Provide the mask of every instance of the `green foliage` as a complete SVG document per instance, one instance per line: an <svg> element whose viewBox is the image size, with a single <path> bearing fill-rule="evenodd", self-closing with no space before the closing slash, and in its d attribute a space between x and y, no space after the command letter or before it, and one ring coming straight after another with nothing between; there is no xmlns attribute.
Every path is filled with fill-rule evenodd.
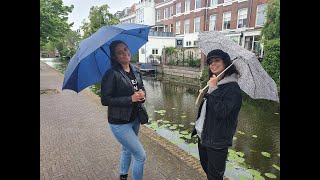
<svg viewBox="0 0 320 180"><path fill-rule="evenodd" d="M166 47L164 48L165 54L165 58L170 57L169 62L170 65L173 65L174 64L172 59L172 55L178 52L178 49L174 47L168 46L170 47Z"/></svg>
<svg viewBox="0 0 320 180"><path fill-rule="evenodd" d="M200 59L195 59L197 60L190 59L188 62L189 66L194 67L200 67L201 64Z"/></svg>
<svg viewBox="0 0 320 180"><path fill-rule="evenodd" d="M80 34L75 31L71 31L70 29L60 41L56 43L56 48L59 52L61 56L67 56L72 57L75 53L76 52L78 47L81 40Z"/></svg>
<svg viewBox="0 0 320 180"><path fill-rule="evenodd" d="M263 60L261 63L261 64L266 71L276 83L278 87L279 85L280 87L280 40L278 37L277 39L271 40L267 40L264 42L264 46L265 52Z"/></svg>
<svg viewBox="0 0 320 180"><path fill-rule="evenodd" d="M50 52L55 51L55 44L53 42L49 41L50 42L47 42L44 46L42 50L47 51L52 51Z"/></svg>
<svg viewBox="0 0 320 180"><path fill-rule="evenodd" d="M131 61L135 63L138 62L139 62L139 51L137 52L132 56L132 60Z"/></svg>
<svg viewBox="0 0 320 180"><path fill-rule="evenodd" d="M262 30L261 35L263 37L267 40L275 39L276 38L280 38L280 0L271 0L267 8L267 20Z"/></svg>
<svg viewBox="0 0 320 180"><path fill-rule="evenodd" d="M200 81L201 82L200 85L201 83L201 88L205 87L209 79L208 77L209 75L208 67L206 64L205 66L201 72Z"/></svg>
<svg viewBox="0 0 320 180"><path fill-rule="evenodd" d="M83 21L83 25L81 27L82 31L83 29L84 34L83 38L87 38L88 37L95 32L100 28L103 26L110 25L114 25L119 23L119 19L113 16L109 11L109 6L106 4L99 7L97 6L92 6L90 9L89 18L89 22Z"/></svg>
<svg viewBox="0 0 320 180"><path fill-rule="evenodd" d="M72 25L67 23L68 15L68 13L72 12L73 8L73 5L69 6L63 6L63 4L62 0L40 0L40 47L44 47L46 43L50 41L54 43L59 41L59 39L63 37L65 33L69 30Z"/></svg>

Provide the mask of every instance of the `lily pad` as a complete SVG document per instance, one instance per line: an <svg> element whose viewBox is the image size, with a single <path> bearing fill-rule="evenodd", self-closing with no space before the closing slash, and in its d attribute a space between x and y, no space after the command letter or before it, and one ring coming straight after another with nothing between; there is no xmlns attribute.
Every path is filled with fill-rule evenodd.
<svg viewBox="0 0 320 180"><path fill-rule="evenodd" d="M252 176L261 176L261 173L258 171L254 169L248 169L245 171L249 172Z"/></svg>
<svg viewBox="0 0 320 180"><path fill-rule="evenodd" d="M262 155L266 157L270 157L271 155L267 152L261 152Z"/></svg>
<svg viewBox="0 0 320 180"><path fill-rule="evenodd" d="M252 135L253 138L257 138L257 135Z"/></svg>
<svg viewBox="0 0 320 180"><path fill-rule="evenodd" d="M156 122L161 123L159 122L163 122L163 120L157 120Z"/></svg>
<svg viewBox="0 0 320 180"><path fill-rule="evenodd" d="M193 143L189 143L191 144L187 144L189 145L187 146L192 148L193 147L197 147L197 144Z"/></svg>
<svg viewBox="0 0 320 180"><path fill-rule="evenodd" d="M233 140L237 140L237 137L233 137Z"/></svg>
<svg viewBox="0 0 320 180"><path fill-rule="evenodd" d="M272 166L276 169L280 171L280 167L274 164Z"/></svg>
<svg viewBox="0 0 320 180"><path fill-rule="evenodd" d="M252 179L246 176L240 175L238 176L239 178L239 180L250 180Z"/></svg>
<svg viewBox="0 0 320 180"><path fill-rule="evenodd" d="M255 150L249 150L252 152L258 152Z"/></svg>
<svg viewBox="0 0 320 180"><path fill-rule="evenodd" d="M226 165L226 169L229 170L235 169L234 168L231 164L227 163Z"/></svg>
<svg viewBox="0 0 320 180"><path fill-rule="evenodd" d="M245 133L241 131L237 131L237 133L244 135Z"/></svg>
<svg viewBox="0 0 320 180"><path fill-rule="evenodd" d="M255 176L254 175L254 180L265 180L265 178L263 176L259 175Z"/></svg>
<svg viewBox="0 0 320 180"><path fill-rule="evenodd" d="M170 121L164 120L163 123L170 123Z"/></svg>
<svg viewBox="0 0 320 180"><path fill-rule="evenodd" d="M277 176L271 173L265 173L264 175L268 177L273 179L277 178Z"/></svg>
<svg viewBox="0 0 320 180"><path fill-rule="evenodd" d="M193 122L189 123L192 125L195 125L195 123Z"/></svg>
<svg viewBox="0 0 320 180"><path fill-rule="evenodd" d="M281 153L277 154L280 158L280 154Z"/></svg>
<svg viewBox="0 0 320 180"><path fill-rule="evenodd" d="M177 126L170 126L169 129L173 129L172 130L177 128Z"/></svg>
<svg viewBox="0 0 320 180"><path fill-rule="evenodd" d="M275 113L275 115L279 115L279 113Z"/></svg>
<svg viewBox="0 0 320 180"><path fill-rule="evenodd" d="M188 134L190 134L186 131L181 131L180 133L185 135Z"/></svg>
<svg viewBox="0 0 320 180"><path fill-rule="evenodd" d="M173 107L172 109L177 109Z"/></svg>
<svg viewBox="0 0 320 180"><path fill-rule="evenodd" d="M245 156L244 155L244 153L242 152L236 152L237 155L241 157Z"/></svg>
<svg viewBox="0 0 320 180"><path fill-rule="evenodd" d="M191 134L187 134L189 135L185 135L184 138L189 139L191 139Z"/></svg>
<svg viewBox="0 0 320 180"><path fill-rule="evenodd" d="M182 124L177 125L180 127L184 127L184 125Z"/></svg>
<svg viewBox="0 0 320 180"><path fill-rule="evenodd" d="M164 116L166 114L161 114L159 115Z"/></svg>
<svg viewBox="0 0 320 180"><path fill-rule="evenodd" d="M182 116L181 117L181 118L185 118L188 117L184 115Z"/></svg>

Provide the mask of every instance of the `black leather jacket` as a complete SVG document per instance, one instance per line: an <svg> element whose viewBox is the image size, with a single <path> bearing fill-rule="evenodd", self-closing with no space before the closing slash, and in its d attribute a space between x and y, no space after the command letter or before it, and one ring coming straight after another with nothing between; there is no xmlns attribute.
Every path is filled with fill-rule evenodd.
<svg viewBox="0 0 320 180"><path fill-rule="evenodd" d="M129 121L133 107L133 103L131 97L134 92L134 90L130 82L127 81L129 80L126 76L124 71L120 65L116 65L107 71L104 75L101 84L101 104L104 106L108 106L108 118L117 119L123 121ZM138 88L145 91L142 79L139 70L130 64L132 71L138 82ZM142 108L145 110L143 103L140 103Z"/></svg>
<svg viewBox="0 0 320 180"><path fill-rule="evenodd" d="M225 84L217 86L220 87L209 94L206 92L205 97L207 100L206 113L201 136L201 144L208 147L217 148L227 148L232 145L232 141L237 127L238 120L238 116L242 103L242 98L241 91L239 85L235 82L232 82ZM203 100L199 108L197 119L199 118L202 106L204 101ZM192 136L198 133L196 131L195 128L192 133Z"/></svg>

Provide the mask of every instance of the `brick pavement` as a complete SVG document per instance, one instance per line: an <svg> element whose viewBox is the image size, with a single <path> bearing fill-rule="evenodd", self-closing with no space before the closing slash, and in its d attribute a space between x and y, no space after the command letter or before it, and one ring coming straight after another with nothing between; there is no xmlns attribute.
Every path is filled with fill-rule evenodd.
<svg viewBox="0 0 320 180"><path fill-rule="evenodd" d="M113 136L107 122L107 113L106 108L100 104L100 98L96 95L88 90L84 90L78 94L69 90L60 91L64 76L40 60L40 179L43 180L63 180L117 180L119 176L119 162L121 149L120 145ZM205 175L198 160L185 152L147 127L141 126L139 137L146 151L147 156L143 180L150 180L154 179L159 180L165 179L170 180L199 180L206 179ZM128 180L133 180L131 173L131 166Z"/></svg>

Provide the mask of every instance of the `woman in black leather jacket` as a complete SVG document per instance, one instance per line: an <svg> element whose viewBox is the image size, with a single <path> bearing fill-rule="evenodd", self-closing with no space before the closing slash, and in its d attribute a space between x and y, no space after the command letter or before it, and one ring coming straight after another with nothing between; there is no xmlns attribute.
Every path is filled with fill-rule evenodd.
<svg viewBox="0 0 320 180"><path fill-rule="evenodd" d="M225 171L227 155L228 155L228 149L232 144L232 140L235 133L238 121L238 116L242 103L242 97L240 88L237 82L239 73L234 65L230 66L223 74L217 77L222 71L232 63L228 54L219 49L215 49L208 53L207 58L207 62L209 66L209 80L208 82L209 88L202 101L199 108L197 120L192 135L198 134L198 147L201 165L206 173L209 180L222 180Z"/></svg>
<svg viewBox="0 0 320 180"><path fill-rule="evenodd" d="M131 154L134 158L132 172L134 180L141 180L143 175L144 165L146 154L144 149L138 138L138 134L141 123L138 114L138 109L142 108L145 112L145 108L143 104L145 100L145 91L142 79L140 74L134 66L130 64L131 54L126 44L121 41L115 41L110 44L111 63L112 67L104 75L101 84L101 104L108 107L108 119L109 125L115 137L122 145L122 153L120 163L120 179L123 180L127 179L129 169L131 161Z"/></svg>

